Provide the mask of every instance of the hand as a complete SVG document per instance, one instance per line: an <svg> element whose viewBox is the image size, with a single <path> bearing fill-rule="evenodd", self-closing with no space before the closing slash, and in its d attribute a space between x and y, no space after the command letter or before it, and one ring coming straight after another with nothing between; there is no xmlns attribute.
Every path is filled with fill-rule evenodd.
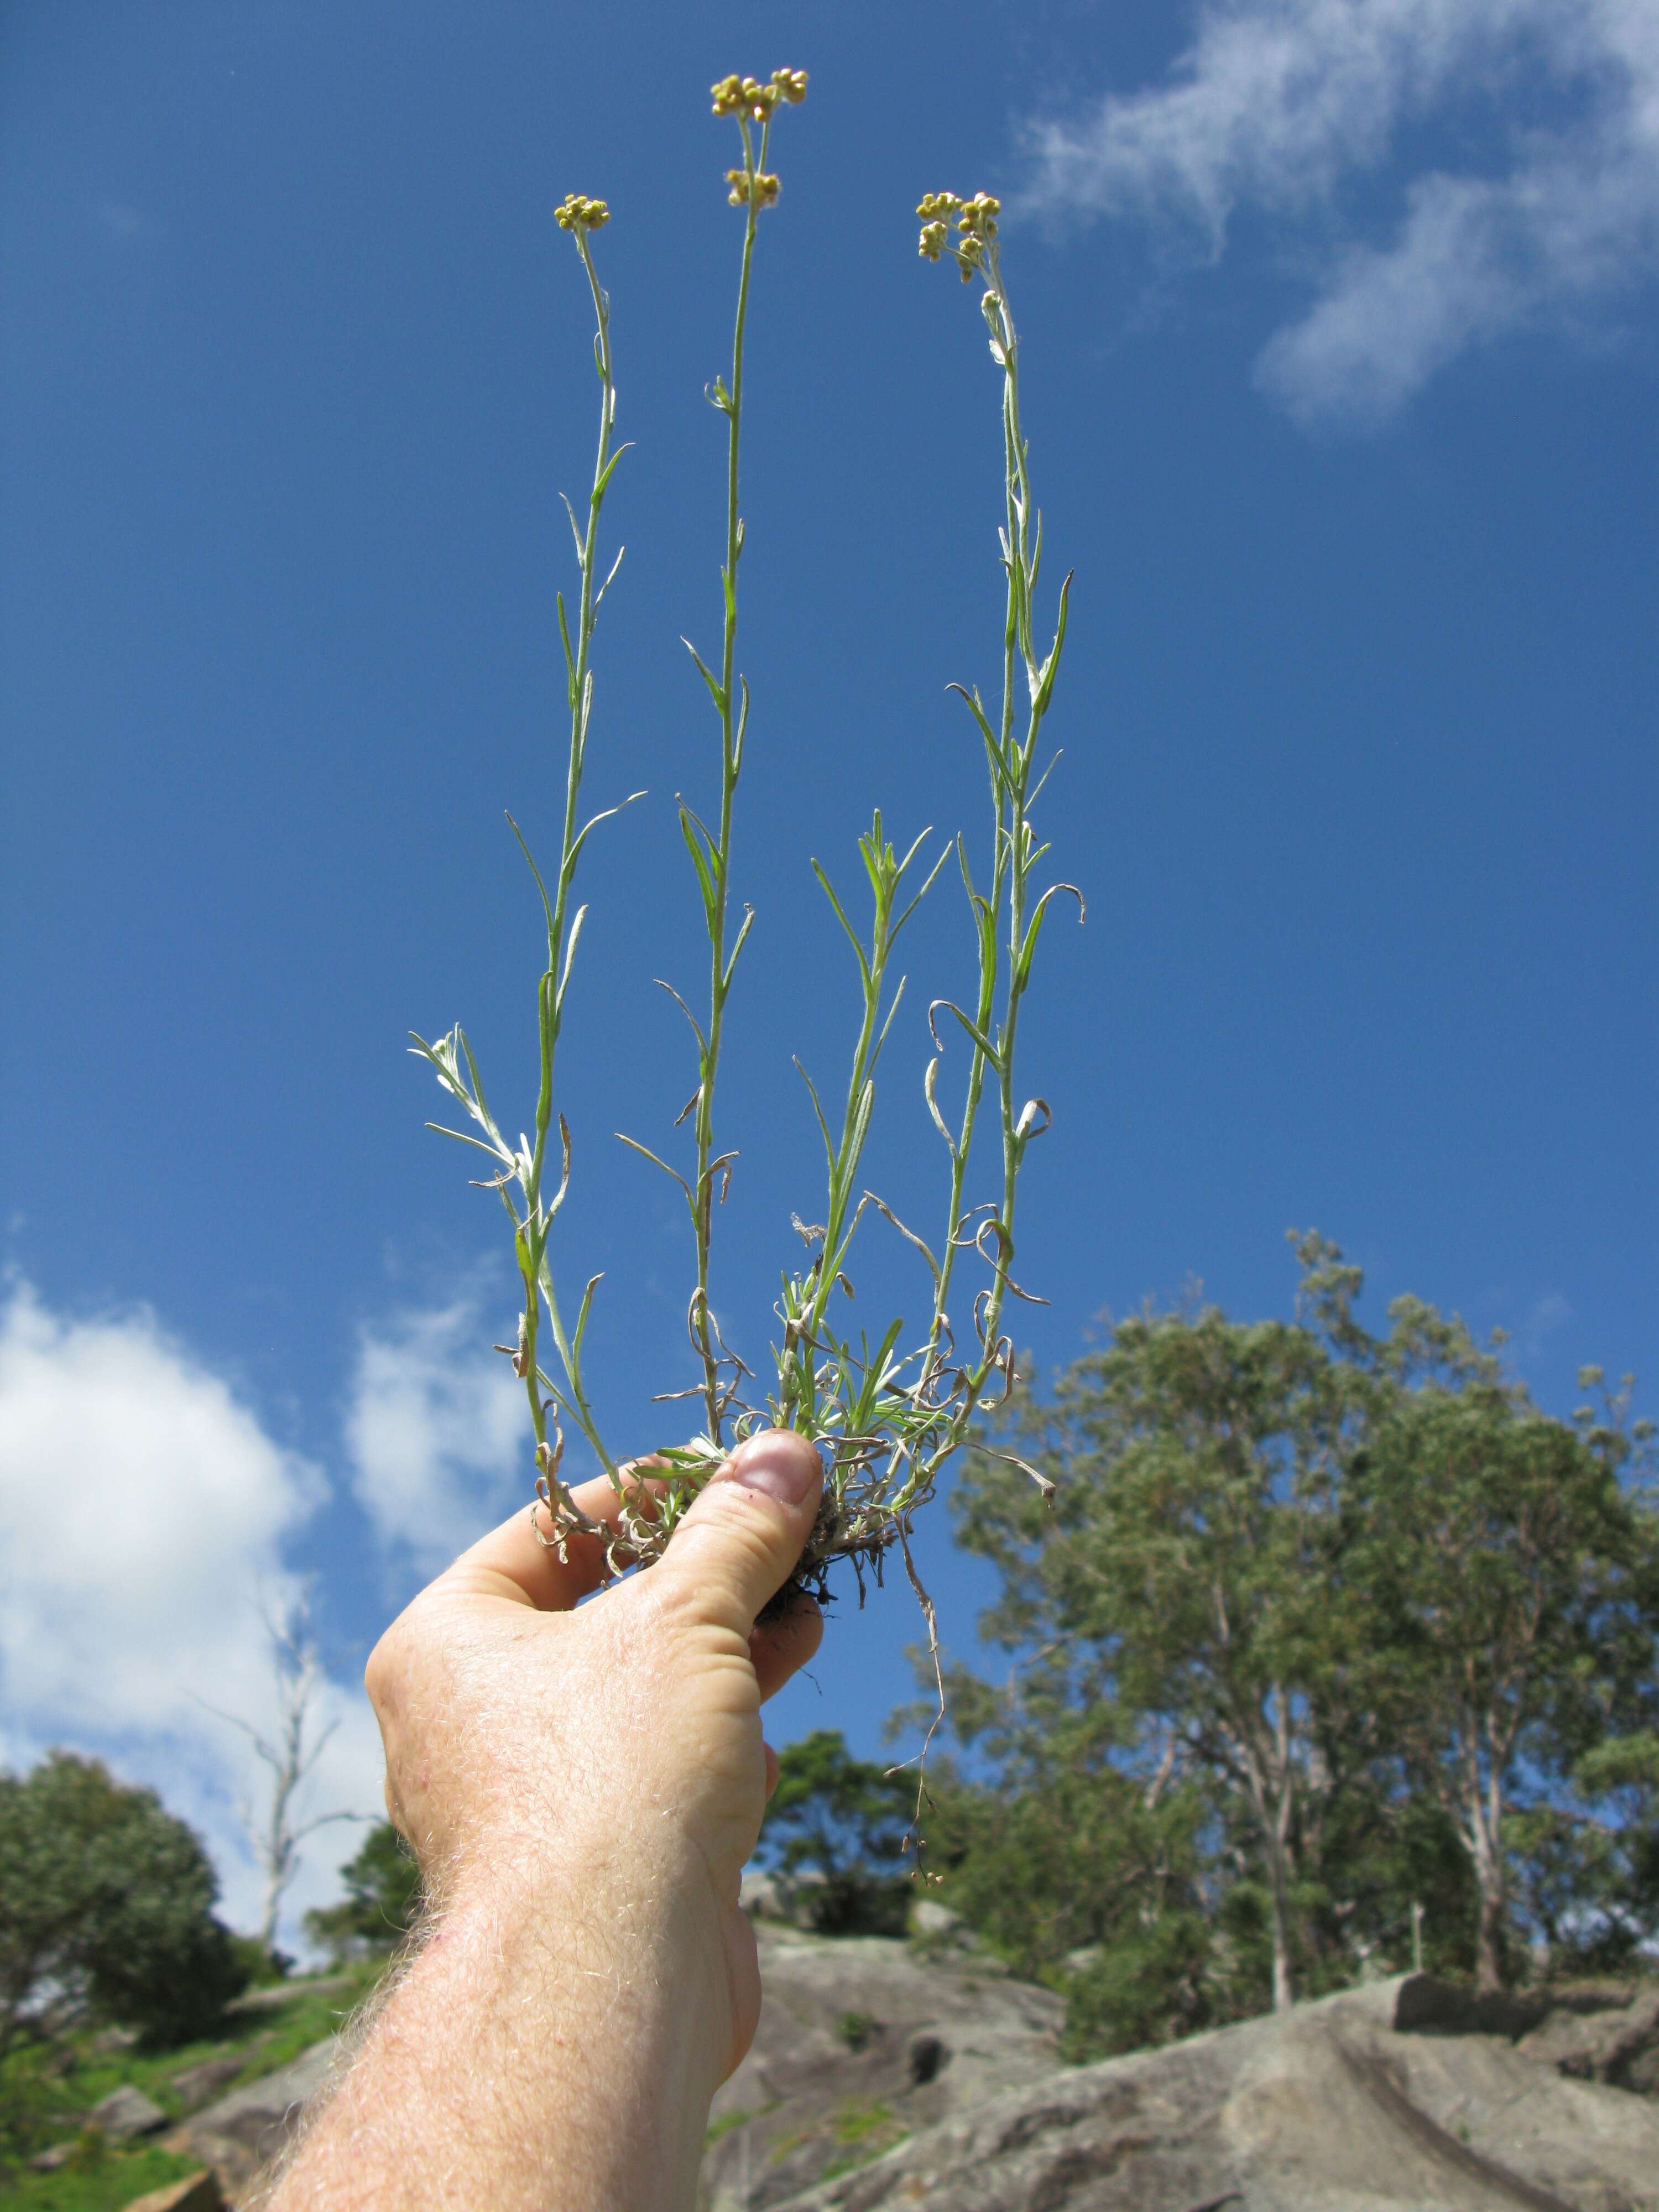
<svg viewBox="0 0 1659 2212"><path fill-rule="evenodd" d="M433 1932L282 2186L281 2206L440 2204L666 2208L690 2203L709 2100L751 2041L761 2000L754 1936L737 1898L777 1768L760 1732L759 1705L817 1650L823 1626L816 1602L805 1597L760 1628L754 1616L787 1580L817 1512L823 1470L815 1448L790 1431L768 1431L747 1441L703 1490L659 1564L580 1604L605 1578L598 1541L572 1538L565 1561L539 1543L522 1514L477 1544L416 1598L376 1645L366 1677L386 1746L388 1810L419 1858L434 1907ZM575 1492L586 1514L614 1522L616 1495L603 1478ZM466 2178L443 2179L459 2155Z"/></svg>

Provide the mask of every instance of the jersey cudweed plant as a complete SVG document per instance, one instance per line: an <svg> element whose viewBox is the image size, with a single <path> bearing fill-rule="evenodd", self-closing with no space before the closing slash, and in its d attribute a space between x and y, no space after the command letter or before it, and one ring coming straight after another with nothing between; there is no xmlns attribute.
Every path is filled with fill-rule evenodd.
<svg viewBox="0 0 1659 2212"><path fill-rule="evenodd" d="M844 900L821 865L811 864L855 960L862 1006L843 1092L827 1103L799 1060L826 1161L821 1221L793 1221L805 1254L783 1273L769 1390L723 1334L712 1295L711 1235L737 1154L717 1137L718 1077L729 1000L754 914L732 898L734 824L750 720L750 693L736 662L744 530L738 507L746 319L759 219L779 203L780 180L767 167L780 110L805 98L805 72L779 69L767 82L732 75L714 87L714 114L735 122L742 157L725 178L743 224L731 369L708 389L727 440L721 643L716 665L687 646L714 712L718 778L705 816L682 803L678 815L708 938L708 991L699 1009L670 984L695 1038L696 1086L676 1126L690 1125L684 1171L632 1134L622 1139L678 1186L686 1205L694 1262L686 1316L696 1379L660 1399L684 1402L693 1432L656 1449L646 1486L606 1447L582 1376L582 1348L599 1275L570 1303L550 1260L550 1233L570 1182L571 1141L555 1094L561 1023L586 908L571 900L587 837L617 806L582 819L580 800L592 727L596 620L622 554L602 575L599 525L618 460L608 298L594 267L593 237L609 218L605 203L572 193L556 213L580 256L593 302L600 422L586 515L569 507L579 581L573 610L556 596L570 721L562 844L550 878L538 872L547 954L536 990L540 1078L532 1131L513 1141L493 1114L464 1030L415 1046L471 1127L442 1131L484 1152L511 1228L523 1296L515 1344L502 1346L525 1384L534 1437L542 1540L561 1547L578 1530L599 1535L614 1571L660 1558L690 1504L737 1441L763 1426L787 1425L817 1443L827 1470L823 1504L797 1579L822 1591L835 1560L879 1573L889 1547L898 1547L930 1620L907 1540L915 1518L978 1412L1006 1393L1014 1370L1006 1301L1031 1296L1014 1280L1016 1201L1026 1152L1051 1120L1043 1099L1022 1097L1015 1075L1017 1036L1044 916L1066 883L1038 884L1045 852L1031 817L1048 772L1036 759L1064 642L1069 577L1060 591L1052 635L1040 645L1035 604L1042 548L1020 421L1018 337L1001 273L995 198L931 192L922 198L920 253L975 283L1001 389L1006 511L1000 535L1006 589L1000 699L958 684L988 769L989 846L957 837L925 860L926 830L901 854L877 812L858 849L865 882L857 902ZM923 1098L945 1154L944 1203L933 1239L906 1225L860 1178L880 1062L903 988L894 951L916 904L952 857L967 896L977 969L971 992L933 1001ZM855 1324L847 1261L855 1234L872 1211L909 1243L930 1281L927 1324L907 1341L896 1319L872 1335ZM579 1431L619 1494L616 1529L585 1517L560 1474L567 1423ZM973 1199L969 1180L993 1132L1000 1163L992 1196ZM966 1062L955 1105L946 1109L940 1072L959 1050Z"/></svg>

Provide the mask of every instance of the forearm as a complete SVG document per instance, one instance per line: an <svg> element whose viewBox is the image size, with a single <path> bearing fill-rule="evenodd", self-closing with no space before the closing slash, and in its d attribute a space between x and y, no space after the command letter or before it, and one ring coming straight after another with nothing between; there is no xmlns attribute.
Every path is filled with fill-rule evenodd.
<svg viewBox="0 0 1659 2212"><path fill-rule="evenodd" d="M442 1913L369 2027L362 2049L308 2133L270 2201L270 2212L420 2212L489 2203L493 2212L678 2212L692 2204L709 2101L726 2069L730 2005L720 1942L708 1941L707 1899L676 1893L678 1884L623 1895L585 1869L540 1853L540 1881L483 1885ZM701 1984L705 2001L687 2004Z"/></svg>

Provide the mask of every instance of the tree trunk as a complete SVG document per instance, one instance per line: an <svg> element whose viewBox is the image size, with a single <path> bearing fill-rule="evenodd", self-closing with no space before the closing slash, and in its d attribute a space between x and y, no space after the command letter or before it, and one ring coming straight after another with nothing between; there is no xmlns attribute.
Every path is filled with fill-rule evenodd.
<svg viewBox="0 0 1659 2212"><path fill-rule="evenodd" d="M1282 1858L1274 1851L1271 1862L1271 1914L1273 1956L1273 2007L1276 2014L1285 2014L1293 2007L1294 2000Z"/></svg>
<svg viewBox="0 0 1659 2212"><path fill-rule="evenodd" d="M1505 1902L1500 1870L1489 1863L1480 1868L1480 1889L1477 1943L1477 1990L1482 1994L1495 1993L1503 1988L1503 1933Z"/></svg>
<svg viewBox="0 0 1659 2212"><path fill-rule="evenodd" d="M1243 1732L1236 1741L1262 1841L1269 1875L1274 2013L1287 2013L1294 2004L1289 1921L1288 1845L1293 1804L1293 1786L1290 1772L1282 1693L1278 1693L1278 1741L1273 1746L1257 1748ZM1268 1775L1273 1782L1273 1802L1269 1803Z"/></svg>
<svg viewBox="0 0 1659 2212"><path fill-rule="evenodd" d="M1503 1936L1506 1911L1506 1873L1503 1841L1504 1800L1501 1782L1503 1759L1494 1748L1483 1790L1477 1771L1472 1774L1467 1814L1478 1888L1477 1954L1477 1990L1482 1994L1494 1993L1503 1989ZM1493 1733L1491 1713L1485 1717L1485 1733L1490 1747Z"/></svg>

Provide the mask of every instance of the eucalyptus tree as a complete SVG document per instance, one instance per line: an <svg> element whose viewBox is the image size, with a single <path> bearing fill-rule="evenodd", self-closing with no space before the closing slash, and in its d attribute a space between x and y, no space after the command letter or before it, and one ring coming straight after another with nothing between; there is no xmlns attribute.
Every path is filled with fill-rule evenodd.
<svg viewBox="0 0 1659 2212"><path fill-rule="evenodd" d="M1616 1857L1617 1826L1574 1810L1574 1799L1614 1791L1641 1769L1639 1725L1653 1696L1656 1635L1654 1514L1624 1474L1651 1430L1586 1406L1569 1422L1543 1413L1463 1328L1415 1301L1398 1303L1389 1337L1370 1348L1376 1390L1363 1447L1353 1456L1346 1503L1351 1568L1377 1624L1370 1668L1373 1696L1411 1787L1434 1797L1450 1818L1474 1873L1477 1896L1476 1972L1482 1990L1503 1984L1517 1854L1527 1855L1523 1890L1538 1905L1560 1888L1564 1867L1574 1865L1564 1918L1583 1911L1594 1887L1592 1860ZM1564 1830L1587 1825L1602 1833L1601 1851L1564 1850Z"/></svg>
<svg viewBox="0 0 1659 2212"><path fill-rule="evenodd" d="M956 1498L961 1540L1001 1566L1004 1592L988 1620L990 1633L1014 1647L1086 1650L1097 1683L1188 1770L1207 1773L1239 1807L1261 1855L1269 1907L1274 2006L1288 2008L1295 1994L1299 1893L1318 1861L1321 1829L1337 1791L1376 1748L1375 1719L1361 1700L1367 1632L1346 1585L1339 1490L1352 1413L1343 1364L1316 1330L1294 1322L1233 1322L1212 1306L1143 1312L1115 1324L1108 1342L1060 1376L1051 1402L1023 1400L1019 1446L1056 1485L1048 1510L1013 1495L982 1456L967 1473Z"/></svg>

